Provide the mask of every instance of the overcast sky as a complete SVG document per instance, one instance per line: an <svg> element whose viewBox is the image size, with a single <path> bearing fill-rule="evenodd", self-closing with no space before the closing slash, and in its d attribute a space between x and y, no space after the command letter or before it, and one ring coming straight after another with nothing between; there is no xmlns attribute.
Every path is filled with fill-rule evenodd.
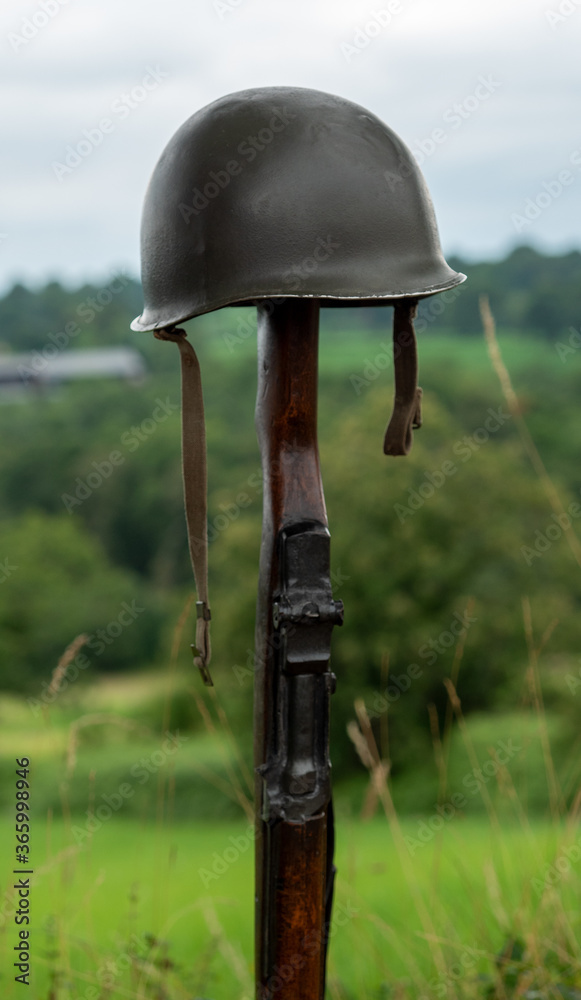
<svg viewBox="0 0 581 1000"><path fill-rule="evenodd" d="M121 267L137 275L141 204L149 176L169 137L196 109L229 92L258 86L297 85L338 94L366 106L395 130L417 155L434 201L444 248L477 259L496 257L523 241L554 252L581 247L581 0L224 0L2 0L0 15L2 137L0 229L0 289L17 278L35 284L52 277L98 280ZM103 118L112 124L96 145L75 158L74 150L88 132L95 140Z"/></svg>

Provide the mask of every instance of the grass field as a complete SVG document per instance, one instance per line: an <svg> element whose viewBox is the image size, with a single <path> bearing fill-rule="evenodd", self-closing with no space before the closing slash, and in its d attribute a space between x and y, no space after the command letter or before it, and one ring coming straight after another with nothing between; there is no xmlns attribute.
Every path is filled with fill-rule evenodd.
<svg viewBox="0 0 581 1000"><path fill-rule="evenodd" d="M336 310L322 309L320 325L320 371L336 374L357 372L383 350L382 345L391 345L392 331L392 310L385 310L385 326L372 330L368 328L363 317L363 322L347 322L338 330L334 323ZM243 357L256 359L256 318L255 309L222 310L220 314L207 316L201 326L208 329L208 337L202 348L206 355L224 363L238 364ZM485 343L481 336L461 335L433 329L429 326L418 333L418 344L421 366L428 370L431 365L444 359L466 372L478 371L494 379ZM499 335L505 362L514 376L522 369L540 364L562 374L565 368L554 345L543 339L520 331L500 330Z"/></svg>
<svg viewBox="0 0 581 1000"><path fill-rule="evenodd" d="M210 695L202 703L196 678L168 673L81 679L42 707L14 695L0 694L0 998L27 996L14 978L17 949L14 805L16 755L31 757L31 983L27 995L42 1000L253 1000L253 837L249 746L238 748ZM412 784L388 780L359 710L349 734L371 772L337 787L337 889L329 959L328 1000L581 1000L581 852L578 744L565 765L559 756L560 791L549 746L562 742L563 721L555 711L544 713L532 666L533 709L525 712L521 703L490 716L456 717L432 759L418 762ZM495 379L481 338L434 337L420 336L421 361L428 373L455 364L473 380ZM382 335L367 333L359 339L322 329L321 373L361 374L391 337L388 327ZM553 374L565 372L553 346L508 335L502 347L516 384L529 365L542 363ZM230 349L218 334L209 350L226 359ZM499 761L498 747L514 743L520 749L507 761ZM231 358L256 350L251 338L242 338ZM372 787L376 791L372 819L360 818ZM418 812L417 801L434 803L431 812Z"/></svg>
<svg viewBox="0 0 581 1000"><path fill-rule="evenodd" d="M156 698L161 718L167 682L152 674L109 679L71 693L45 712L33 714L23 700L5 696L0 700L3 815L1 830L0 993L7 999L23 995L12 970L17 939L12 889L13 823L9 811L15 750L31 758L31 934L32 974L30 995L36 1000L146 1000L252 1000L253 837L242 762L226 732L216 738L201 729L171 740L143 724ZM438 814L396 817L387 784L382 785L375 817L365 823L358 817L367 787L364 775L356 788L338 789L337 865L339 870L329 963L328 996L334 1000L379 1000L383 998L579 997L581 981L580 919L581 857L575 817L528 821L515 789L516 765L491 769L491 778L475 789L484 811L474 816L450 791L468 786L460 780L470 762L452 742L448 793ZM545 766L532 730L519 716L506 716L496 731L518 738L534 771ZM227 821L196 819L204 795L223 800ZM470 746L481 761L492 730L470 723Z"/></svg>
<svg viewBox="0 0 581 1000"><path fill-rule="evenodd" d="M35 822L32 842L36 859L32 893L33 994L34 998L157 997L251 998L252 957L252 848L246 823L147 825L113 816L80 846L62 822ZM531 986L551 975L546 952L553 943L553 960L571 968L570 954L565 962L569 934L578 937L580 916L576 904L580 886L579 873L573 863L557 890L546 889L542 902L535 882L555 855L558 834L550 825L534 824L527 831L513 826L495 832L486 822L456 820L412 855L401 852L385 821L378 819L365 823L343 821L339 827L337 860L339 877L329 968L330 997L371 999L392 994L381 990L399 983L405 996L477 996L476 977L494 973L494 957L511 940L538 943L538 966L529 975ZM1 939L2 997L20 996L20 984L10 983L10 958L16 938L12 921L4 925ZM4 825L1 845L3 858L10 852L10 834ZM401 832L415 839L418 823L406 820Z"/></svg>

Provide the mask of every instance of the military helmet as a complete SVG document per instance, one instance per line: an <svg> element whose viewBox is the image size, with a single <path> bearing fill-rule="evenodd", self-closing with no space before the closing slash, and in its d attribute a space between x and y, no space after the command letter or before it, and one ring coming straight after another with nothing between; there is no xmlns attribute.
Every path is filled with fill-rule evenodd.
<svg viewBox="0 0 581 1000"><path fill-rule="evenodd" d="M318 298L322 305L388 304L401 299L418 299L451 288L465 279L444 261L431 200L422 175L408 147L377 117L352 101L315 90L288 86L245 90L221 98L191 116L169 141L154 171L147 191L142 219L141 250L145 311L131 324L134 330L163 329L224 306L288 297Z"/></svg>
<svg viewBox="0 0 581 1000"><path fill-rule="evenodd" d="M184 488L190 552L198 594L195 660L206 683L211 684L208 586L205 433L201 379L196 353L177 323L225 306L312 297L324 305L394 304L395 403L383 444L386 455L407 455L412 443L412 430L421 426L421 390L417 385L417 356L413 320L419 299L458 285L466 276L453 271L443 258L433 207L420 170L403 142L373 114L345 99L310 89L278 87L247 90L224 97L195 113L173 136L156 166L147 191L142 217L141 250L145 310L131 325L137 331L153 330L156 337L177 342L182 360L182 401Z"/></svg>

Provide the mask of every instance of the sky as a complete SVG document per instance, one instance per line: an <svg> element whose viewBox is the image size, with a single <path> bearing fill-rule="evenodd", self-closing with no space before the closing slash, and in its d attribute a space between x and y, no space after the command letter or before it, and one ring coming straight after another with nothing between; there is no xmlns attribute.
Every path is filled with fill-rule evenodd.
<svg viewBox="0 0 581 1000"><path fill-rule="evenodd" d="M309 87L342 96L371 110L400 135L418 159L434 201L444 251L473 260L496 259L523 242L553 253L581 247L581 0L291 0L2 0L0 15L1 192L0 213L0 290L19 280L34 287L54 277L71 285L86 280L100 281L119 269L138 276L140 215L148 179L164 147L181 123L203 106L228 93L253 87L285 85Z"/></svg>

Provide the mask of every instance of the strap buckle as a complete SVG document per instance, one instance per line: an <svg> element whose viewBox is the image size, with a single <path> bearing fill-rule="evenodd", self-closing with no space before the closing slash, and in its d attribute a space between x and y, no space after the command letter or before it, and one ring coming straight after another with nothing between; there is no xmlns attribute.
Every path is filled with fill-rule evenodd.
<svg viewBox="0 0 581 1000"><path fill-rule="evenodd" d="M204 650L202 650L195 644L191 644L192 653L194 658L194 662L200 671L203 681L206 686L214 686L212 678L206 662L208 645L207 626L203 625L201 629L198 624L196 638L199 643L201 634L204 641ZM211 612L205 601L196 601L196 615L198 622L209 622L211 619Z"/></svg>
<svg viewBox="0 0 581 1000"><path fill-rule="evenodd" d="M197 619L201 618L205 621L210 621L212 616L209 608L204 601L196 601L196 615Z"/></svg>

